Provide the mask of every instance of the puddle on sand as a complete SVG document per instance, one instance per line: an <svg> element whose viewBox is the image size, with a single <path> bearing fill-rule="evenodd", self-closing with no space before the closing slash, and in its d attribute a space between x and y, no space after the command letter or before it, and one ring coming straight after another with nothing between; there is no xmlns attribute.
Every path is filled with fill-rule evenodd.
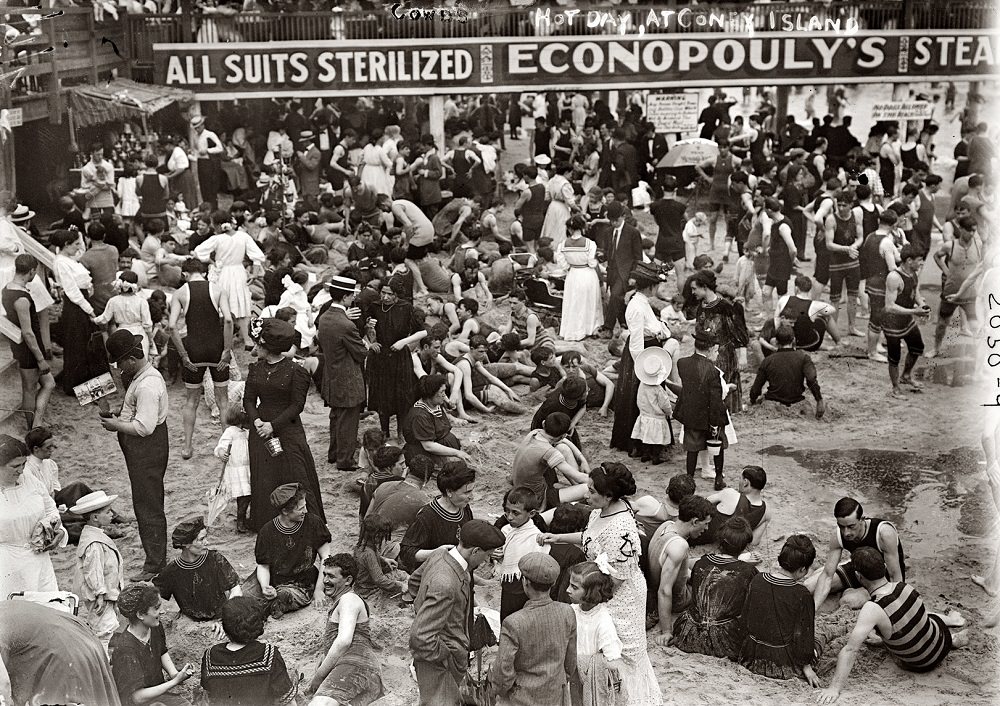
<svg viewBox="0 0 1000 706"><path fill-rule="evenodd" d="M959 542L962 536L986 537L994 530L995 514L979 461L979 450L958 449L931 456L912 452L866 449L802 450L777 445L762 449L762 454L792 458L797 464L821 478L830 479L890 507L884 516L898 525L909 539L906 543L908 552L933 553Z"/></svg>

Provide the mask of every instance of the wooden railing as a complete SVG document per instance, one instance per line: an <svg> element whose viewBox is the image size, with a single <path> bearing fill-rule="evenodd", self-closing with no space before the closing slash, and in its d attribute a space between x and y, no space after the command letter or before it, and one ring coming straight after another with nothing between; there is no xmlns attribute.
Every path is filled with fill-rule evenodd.
<svg viewBox="0 0 1000 706"><path fill-rule="evenodd" d="M114 69L122 76L129 76L130 62L116 54L113 47L124 47L127 23L122 19L117 20L109 16L98 23L91 8L62 8L61 15L38 21L37 30L16 14L10 24L23 33L14 42L5 48L3 72L9 76L11 106L23 108L25 121L51 116L57 121L63 110L64 93L69 87L83 83L96 83L109 77Z"/></svg>
<svg viewBox="0 0 1000 706"><path fill-rule="evenodd" d="M242 13L229 17L190 15L134 15L126 18L126 49L138 67L152 64L152 44L159 42L185 42L321 40L357 40L507 36L511 37L602 34L616 31L610 22L589 24L586 3L576 3L580 11L571 27L565 23L557 26L555 16L570 8L557 6L547 9L500 7L470 10L465 21L442 19L440 15L426 19L399 18L400 10L387 3L385 10L366 12L339 11L272 13ZM695 7L677 3L612 7L598 2L588 5L598 11L611 11L617 19L628 14L627 26L634 29L642 25L648 34L745 30L749 12L756 32L769 30L772 16L790 15L793 20L814 18L856 21L861 29L887 30L904 29L969 29L993 26L999 12L993 0L848 0L833 2L774 2L754 4L703 3ZM668 22L658 25L649 22L651 10L658 18L665 8L677 12L687 8L688 15L672 15ZM725 16L738 13L741 17L702 25L694 21L695 14Z"/></svg>

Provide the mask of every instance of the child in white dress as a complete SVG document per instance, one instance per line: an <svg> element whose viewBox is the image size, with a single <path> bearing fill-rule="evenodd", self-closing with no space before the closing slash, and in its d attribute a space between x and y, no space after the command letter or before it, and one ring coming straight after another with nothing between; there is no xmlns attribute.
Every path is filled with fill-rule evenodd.
<svg viewBox="0 0 1000 706"><path fill-rule="evenodd" d="M663 383L669 375L672 365L672 358L663 348L646 348L635 360L635 373L641 383L636 397L639 414L633 427L631 437L641 448L641 462L651 462L655 465L665 462L665 447L673 443L672 433L669 421L672 414L674 395L665 388Z"/></svg>
<svg viewBox="0 0 1000 706"><path fill-rule="evenodd" d="M214 455L228 461L223 477L223 485L237 502L237 516L236 523L238 532L245 533L249 531L247 523L251 491L248 440L249 419L242 406L230 406L226 412L226 422L229 426L224 431L214 451Z"/></svg>
<svg viewBox="0 0 1000 706"><path fill-rule="evenodd" d="M112 285L117 294L108 301L104 311L100 316L92 317L94 323L102 326L111 324L109 334L120 328L124 328L137 335L141 335L143 351L146 357L158 354L153 343L153 323L147 299L141 295L138 275L130 270L120 271Z"/></svg>
<svg viewBox="0 0 1000 706"><path fill-rule="evenodd" d="M614 587L611 575L603 573L597 562L587 561L576 564L571 568L567 592L577 619L577 657L578 671L571 685L572 706L610 706L627 703L627 699L622 692L618 671L613 664L621 659L623 645L618 635L611 615L604 604L612 598Z"/></svg>

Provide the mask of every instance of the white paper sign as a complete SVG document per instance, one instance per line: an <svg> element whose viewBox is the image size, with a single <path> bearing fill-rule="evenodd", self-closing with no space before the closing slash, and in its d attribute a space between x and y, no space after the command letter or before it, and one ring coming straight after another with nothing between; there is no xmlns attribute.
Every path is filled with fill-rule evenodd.
<svg viewBox="0 0 1000 706"><path fill-rule="evenodd" d="M656 126L656 132L689 132L698 130L699 95L695 93L679 93L675 94L651 94L647 96L646 118Z"/></svg>
<svg viewBox="0 0 1000 706"><path fill-rule="evenodd" d="M933 105L926 101L895 101L877 103L873 104L872 117L874 121L902 121L928 119L932 117L933 111Z"/></svg>

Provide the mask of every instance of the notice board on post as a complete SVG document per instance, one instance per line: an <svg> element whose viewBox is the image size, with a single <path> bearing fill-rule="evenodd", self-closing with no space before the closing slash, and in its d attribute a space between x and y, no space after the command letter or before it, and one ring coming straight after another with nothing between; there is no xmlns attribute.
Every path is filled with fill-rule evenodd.
<svg viewBox="0 0 1000 706"><path fill-rule="evenodd" d="M654 124L657 133L665 133L690 132L698 130L699 102L699 95L695 93L674 93L670 94L651 94L647 96L646 119Z"/></svg>
<svg viewBox="0 0 1000 706"><path fill-rule="evenodd" d="M929 119L933 116L934 105L927 101L892 101L890 102L878 102L873 105L872 119L876 121L901 121Z"/></svg>

